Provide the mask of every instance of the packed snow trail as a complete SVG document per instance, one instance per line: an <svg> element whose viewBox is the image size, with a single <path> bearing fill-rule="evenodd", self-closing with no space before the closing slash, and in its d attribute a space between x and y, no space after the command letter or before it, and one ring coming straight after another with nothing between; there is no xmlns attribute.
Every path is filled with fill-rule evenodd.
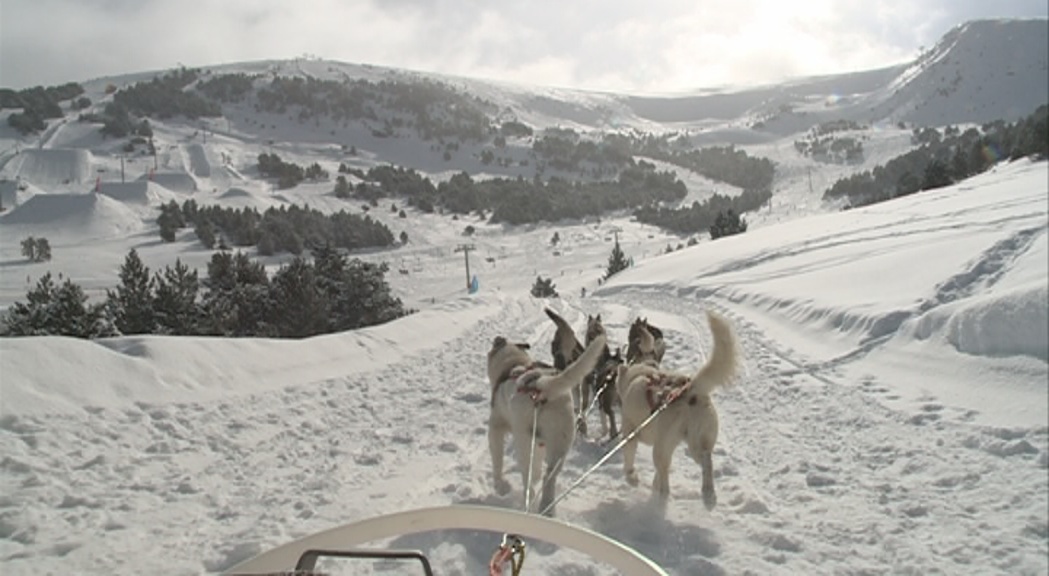
<svg viewBox="0 0 1049 576"><path fill-rule="evenodd" d="M6 575L59 571L139 573L143 567L172 575L219 571L278 543L349 521L412 508L460 502L520 508L519 473L512 467L506 472L515 489L506 498L493 494L486 435L489 394L483 358L496 334L531 341L535 357L547 360L553 326L540 310L550 303L580 332L587 313L601 313L613 345L623 345L630 320L641 314L663 329L668 343L664 366L690 372L701 364L711 343L702 308L714 305L734 322L747 365L736 386L715 394L722 425L714 460L719 504L711 513L702 508L699 467L679 449L671 470L671 497L664 514L648 500L653 469L648 447L638 450L639 487L626 485L618 453L558 505L558 518L599 531L639 550L674 574L913 573L950 572L1044 574L1046 552L1046 429L988 429L945 417L941 406L931 401L917 414L896 412L880 404L878 383L844 382L832 368L805 369L811 363L756 330L725 304L630 290L576 302L515 299L456 338L377 371L213 402L90 409L76 415L9 417L0 422L0 531L0 547ZM394 540L393 545L427 550L439 573L475 573L484 567L500 535L458 532L425 534ZM537 543L527 561L538 573L612 573L575 553ZM562 491L603 455L607 446L579 437L558 483ZM44 535L60 531L68 536L55 543ZM599 430L597 411L591 412L591 433ZM347 351L347 373L352 370L353 352Z"/></svg>
<svg viewBox="0 0 1049 576"><path fill-rule="evenodd" d="M885 389L872 382L848 383L832 370L806 371L809 362L767 338L734 314L732 306L709 299L665 298L654 292L634 291L616 294L616 299L647 304L651 310L699 320L703 305L716 307L734 321L749 371L734 388L720 392L716 399L722 427L714 462L718 475L719 505L707 520L695 521L716 530L726 547L714 560L730 572L795 573L884 571L920 573L984 570L991 572L1040 573L1046 568L1046 429L989 429L943 418L945 407L931 400L913 415L889 410L877 398ZM680 497L671 504L667 518L691 519L703 514L699 501L700 469L681 452L673 465L671 492ZM692 371L702 363L696 345L709 350L709 334L701 324L690 334L670 335L664 366ZM1012 498L1003 502L1000 486L1010 486ZM987 522L980 512L994 510L995 525ZM972 565L984 558L994 558L994 566ZM609 471L620 483L621 473Z"/></svg>

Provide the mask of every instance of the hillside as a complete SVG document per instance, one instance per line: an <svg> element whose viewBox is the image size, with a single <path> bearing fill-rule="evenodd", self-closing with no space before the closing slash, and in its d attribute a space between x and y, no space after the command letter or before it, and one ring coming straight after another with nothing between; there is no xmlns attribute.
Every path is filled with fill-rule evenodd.
<svg viewBox="0 0 1049 576"><path fill-rule="evenodd" d="M712 394L719 434L711 455L717 506L709 506L701 450L673 449L669 499L652 497L655 455L648 445L637 451L638 482L630 483L621 447L601 428L593 405L560 470L556 519L599 533L644 555L672 576L740 574L1046 574L1049 564L1049 124L1044 20L973 22L959 26L912 63L766 86L668 95L611 94L517 85L312 59L233 63L203 68L138 72L22 93L0 91L0 344L0 571L4 574L224 574L267 548L348 522L424 507L472 505L522 510L524 466L507 457L507 493L493 474L486 354L498 336L529 344L533 360L548 362L555 328L543 308L557 311L581 338L588 318L600 317L611 346L625 349L632 321L645 317L665 335L664 368L692 375L713 356L712 310L731 324L738 353L731 381ZM503 534L479 530L428 531L372 544L423 551L440 574L482 574ZM529 540L524 574L613 575L613 568L553 543ZM711 228L729 209L742 213L747 231L715 238ZM628 264L608 276L615 243ZM542 280L557 297L534 295ZM391 573L385 560L364 570ZM133 250L141 265L124 271Z"/></svg>
<svg viewBox="0 0 1049 576"><path fill-rule="evenodd" d="M625 346L630 323L641 315L665 331L667 367L691 373L712 354L705 312L714 309L732 321L742 353L735 385L715 393L721 429L713 457L718 504L712 511L702 505L701 467L679 448L671 465L671 499L661 507L650 498L653 458L649 447L638 450L639 486L625 482L622 453L613 453L592 409L588 436L578 435L558 483L557 519L607 535L656 561L669 574L1044 573L1047 558L1049 435L1047 431L1047 300L1049 168L1025 158L953 186L873 206L808 217L649 258L598 287L593 282L615 221L557 230L571 242L571 252L549 258L550 227L485 236L476 255L496 250L496 264L480 260L481 291L465 295L460 254L430 255L426 273L404 277L413 290L440 298L430 309L377 326L306 339L133 336L88 340L50 336L0 339L0 493L0 556L5 573L212 574L301 535L374 516L424 507L466 504L522 509L521 470L509 460L510 494L494 491L486 430L490 402L483 358L497 335L529 342L535 358L546 361L554 327L541 309L551 306L580 334L588 315L600 315L614 346ZM439 574L483 574L501 533L464 530L413 535L374 546L423 550ZM617 575L597 559L529 539L525 573ZM529 297L530 263L557 259L559 299ZM456 244L459 233L449 228L435 245ZM89 261L103 265L105 247L96 245ZM632 235L624 250L639 255Z"/></svg>
<svg viewBox="0 0 1049 576"><path fill-rule="evenodd" d="M702 213L678 228L630 218L640 207L655 204L673 211L727 196L753 227L838 209L841 203L823 201L823 193L841 178L871 170L916 147L915 131L925 126L940 130L1022 118L1047 101L1045 21L982 21L960 25L912 63L878 70L796 80L772 86L681 95L626 95L523 86L323 60L263 61L103 78L84 83L80 97L64 86L59 118L49 118L40 132L18 133L6 120L29 109L0 109L0 188L6 211L0 217L0 258L21 270L0 284L0 307L23 295L28 279L47 269L83 279L90 294L100 294L113 278L114 265L105 272L82 270L82 252L95 249L75 238L81 229L121 253L135 247L154 268L171 263L176 256L200 269L211 254L185 229L172 246L154 243L159 204L174 201L261 211L304 205L330 215L340 211L373 217L409 243L359 256L402 270L429 269L422 262L453 248L437 244L444 229L472 230L476 241L507 231L507 224L556 221L585 230L587 222L612 216L643 258L703 237L712 215ZM392 165L407 169L436 188L465 172L472 184L419 196L413 184L367 180L373 169ZM20 261L19 240L33 234L56 235L55 259L44 265ZM106 208L105 225L68 224L70 215L84 213L88 204L74 197L96 189L121 207ZM318 175L287 181L261 171L259 155L272 155L301 170L315 165ZM263 259L271 267L289 259L286 253ZM336 188L341 176L349 193L340 198ZM537 271L550 265L533 261L525 266ZM411 301L420 306L427 297L416 293ZM58 196L34 203L37 194ZM40 215L42 205L55 216Z"/></svg>

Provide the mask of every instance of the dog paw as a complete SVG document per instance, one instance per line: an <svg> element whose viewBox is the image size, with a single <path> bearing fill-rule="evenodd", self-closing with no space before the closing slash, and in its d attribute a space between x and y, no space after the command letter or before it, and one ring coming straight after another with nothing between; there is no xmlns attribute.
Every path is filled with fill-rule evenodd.
<svg viewBox="0 0 1049 576"><path fill-rule="evenodd" d="M584 437L586 437L588 430L588 428L586 420L580 417L581 418L577 418L576 423L577 432Z"/></svg>
<svg viewBox="0 0 1049 576"><path fill-rule="evenodd" d="M628 484L635 487L639 485L639 478L637 472L634 470L626 472L625 478Z"/></svg>
<svg viewBox="0 0 1049 576"><path fill-rule="evenodd" d="M511 485L507 480L503 479L497 479L494 483L496 492L500 495L506 496L511 490Z"/></svg>
<svg viewBox="0 0 1049 576"><path fill-rule="evenodd" d="M702 493L702 498L705 506L708 511L713 510L717 503L717 498L716 493L712 490L709 491L705 490Z"/></svg>

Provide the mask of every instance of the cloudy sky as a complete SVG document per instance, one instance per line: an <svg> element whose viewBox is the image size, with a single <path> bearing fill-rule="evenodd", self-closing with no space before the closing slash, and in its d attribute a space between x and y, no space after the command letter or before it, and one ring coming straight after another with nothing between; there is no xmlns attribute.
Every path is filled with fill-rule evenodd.
<svg viewBox="0 0 1049 576"><path fill-rule="evenodd" d="M807 0L803 2L761 0L297 0L1 0L0 5L0 86L13 88L81 81L108 75L264 59L287 59L307 54L337 60L542 85L645 93L674 92L732 84L756 84L797 76L876 68L908 60L958 23L975 18L1047 17L1046 0Z"/></svg>

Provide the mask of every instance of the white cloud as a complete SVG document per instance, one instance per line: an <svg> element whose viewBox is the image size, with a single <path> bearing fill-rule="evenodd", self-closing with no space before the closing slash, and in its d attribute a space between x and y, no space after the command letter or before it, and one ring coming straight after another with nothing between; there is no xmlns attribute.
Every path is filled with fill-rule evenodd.
<svg viewBox="0 0 1049 576"><path fill-rule="evenodd" d="M769 82L792 76L838 72L891 65L930 45L951 26L976 17L1047 16L1044 3L1008 0L989 6L973 1L844 0L788 3L771 0L610 2L537 0L531 3L430 0L361 1L313 0L295 3L273 0L242 1L5 0L0 22L0 85L17 87L168 68L180 63L195 66L237 61L293 57L306 53L332 59L528 83L623 91L682 91L714 85Z"/></svg>

